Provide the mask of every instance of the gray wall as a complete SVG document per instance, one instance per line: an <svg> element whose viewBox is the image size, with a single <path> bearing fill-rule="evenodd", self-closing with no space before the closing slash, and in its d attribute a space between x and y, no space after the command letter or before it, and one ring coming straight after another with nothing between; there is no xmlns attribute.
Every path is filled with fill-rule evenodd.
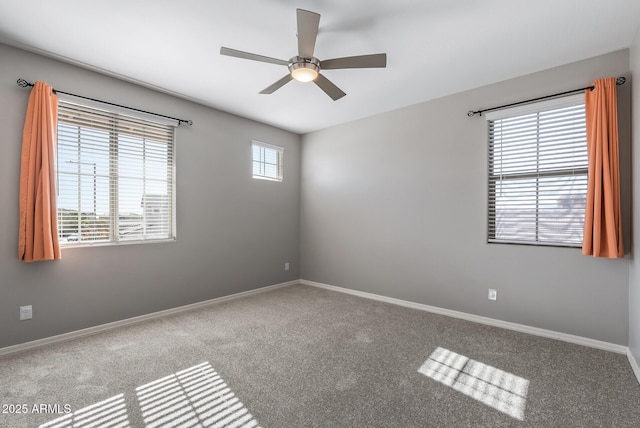
<svg viewBox="0 0 640 428"><path fill-rule="evenodd" d="M631 51L631 60L633 95L633 181L633 243L640 243L640 28L636 35ZM640 364L640 263L636 257L635 250L631 257L630 266L629 295L629 345L630 351L636 361Z"/></svg>
<svg viewBox="0 0 640 428"><path fill-rule="evenodd" d="M579 249L492 244L486 244L487 152L485 118L467 118L467 110L488 107L581 87L600 77L629 74L629 51L624 50L577 63L499 83L308 134L302 139L301 240L302 279L314 281L619 344L626 345L628 340L628 307L629 259L605 260L582 256ZM630 87L628 83L619 89L620 131L624 229L630 231ZM490 302L487 298L487 288L498 289L498 301Z"/></svg>
<svg viewBox="0 0 640 428"><path fill-rule="evenodd" d="M71 331L300 278L299 255L300 136L205 107L67 64L0 44L0 232L0 348ZM61 90L86 95L164 114L194 120L194 126L177 128L177 241L172 243L63 249L61 261L26 264L17 259L18 203L19 168L22 130L29 91L15 86L19 76L29 81L44 80ZM251 157L250 142L252 138L285 147L285 177L282 184L251 179ZM34 319L19 322L19 305L33 305ZM291 271L284 272L284 262L291 262ZM203 79L211 74L202 72Z"/></svg>

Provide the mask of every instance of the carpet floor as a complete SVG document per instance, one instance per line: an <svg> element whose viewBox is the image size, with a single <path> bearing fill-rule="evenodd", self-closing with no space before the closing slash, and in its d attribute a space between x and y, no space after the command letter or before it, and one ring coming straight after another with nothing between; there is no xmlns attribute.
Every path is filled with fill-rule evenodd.
<svg viewBox="0 0 640 428"><path fill-rule="evenodd" d="M0 427L204 427L554 427L640 427L640 387L625 356L308 286L294 285L219 303L160 319L148 321L49 346L0 357Z"/></svg>

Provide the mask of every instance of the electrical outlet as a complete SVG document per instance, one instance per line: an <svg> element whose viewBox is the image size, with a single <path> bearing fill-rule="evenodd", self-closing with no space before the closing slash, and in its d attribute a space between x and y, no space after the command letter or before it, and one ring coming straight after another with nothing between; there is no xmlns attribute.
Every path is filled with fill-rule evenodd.
<svg viewBox="0 0 640 428"><path fill-rule="evenodd" d="M27 305L29 306L21 306L20 309L20 320L25 320L32 319L32 305Z"/></svg>
<svg viewBox="0 0 640 428"><path fill-rule="evenodd" d="M488 292L488 299L491 300L496 301L497 299L497 290L493 289L489 289Z"/></svg>
<svg viewBox="0 0 640 428"><path fill-rule="evenodd" d="M289 262L286 262L284 265L284 270L287 271L289 270Z"/></svg>

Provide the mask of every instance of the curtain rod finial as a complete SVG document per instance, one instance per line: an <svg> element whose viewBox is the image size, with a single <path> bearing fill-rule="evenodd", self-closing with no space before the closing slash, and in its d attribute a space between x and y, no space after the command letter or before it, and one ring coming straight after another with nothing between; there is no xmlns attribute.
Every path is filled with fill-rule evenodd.
<svg viewBox="0 0 640 428"><path fill-rule="evenodd" d="M618 85L622 85L626 82L626 78L622 76L616 78L616 84Z"/></svg>
<svg viewBox="0 0 640 428"><path fill-rule="evenodd" d="M21 78L20 77L17 81L17 85L21 87L26 88L24 87L34 86L34 85Z"/></svg>

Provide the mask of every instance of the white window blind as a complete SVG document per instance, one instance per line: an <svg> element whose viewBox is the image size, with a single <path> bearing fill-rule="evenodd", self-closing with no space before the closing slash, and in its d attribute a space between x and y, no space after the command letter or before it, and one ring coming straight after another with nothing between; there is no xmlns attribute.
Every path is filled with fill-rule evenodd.
<svg viewBox="0 0 640 428"><path fill-rule="evenodd" d="M533 105L522 108L504 111L488 116L489 136L488 213L488 241L545 245L582 246L588 170L584 95L580 95Z"/></svg>
<svg viewBox="0 0 640 428"><path fill-rule="evenodd" d="M252 144L253 170L253 178L278 181L282 181L283 177L283 158L284 148L253 140Z"/></svg>
<svg viewBox="0 0 640 428"><path fill-rule="evenodd" d="M60 100L58 118L57 174L58 194L57 198L59 238L63 245L118 243L158 240L173 240L175 236L175 188L174 127L164 124Z"/></svg>

